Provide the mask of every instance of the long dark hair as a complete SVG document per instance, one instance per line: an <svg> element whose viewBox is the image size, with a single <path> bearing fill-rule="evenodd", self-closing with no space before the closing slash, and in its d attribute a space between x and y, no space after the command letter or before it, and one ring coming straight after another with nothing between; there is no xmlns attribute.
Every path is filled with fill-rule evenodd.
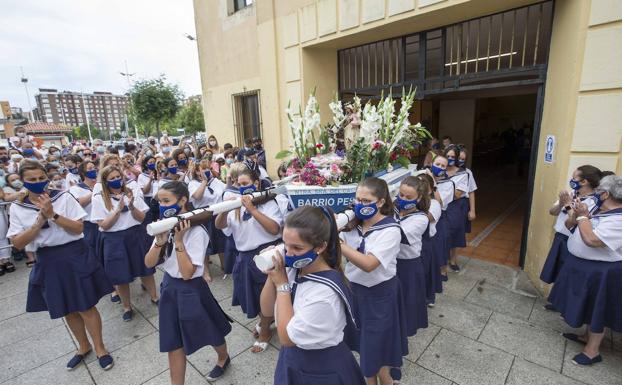
<svg viewBox="0 0 622 385"><path fill-rule="evenodd" d="M593 189L599 186L601 180L604 176L602 171L596 167L591 165L584 165L577 168L578 171L580 172L581 178L587 180L591 188Z"/></svg>
<svg viewBox="0 0 622 385"><path fill-rule="evenodd" d="M368 177L359 183L359 187L363 187L367 188L371 191L372 195L378 199L384 199L385 201L384 205L380 208L380 212L382 215L389 216L393 215L394 211L393 199L391 198L388 186L385 180L375 177Z"/></svg>
<svg viewBox="0 0 622 385"><path fill-rule="evenodd" d="M342 256L336 223L333 211L327 207L301 206L288 215L284 226L296 230L301 240L312 245L313 248L321 246L326 243L327 247L320 255L327 263L332 268L343 274L342 263Z"/></svg>

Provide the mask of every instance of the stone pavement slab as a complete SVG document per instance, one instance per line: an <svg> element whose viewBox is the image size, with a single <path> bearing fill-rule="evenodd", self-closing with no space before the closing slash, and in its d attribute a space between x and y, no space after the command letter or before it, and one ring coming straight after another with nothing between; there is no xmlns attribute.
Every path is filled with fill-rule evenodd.
<svg viewBox="0 0 622 385"><path fill-rule="evenodd" d="M406 385L452 385L451 381L436 374L414 363L405 360L402 370L402 379L399 384Z"/></svg>
<svg viewBox="0 0 622 385"><path fill-rule="evenodd" d="M71 372L66 370L66 363L73 357L74 353L72 352L33 369L15 378L13 378L2 385L31 385L52 384L63 385L67 384L86 385L93 385L94 383L85 365L81 364Z"/></svg>
<svg viewBox="0 0 622 385"><path fill-rule="evenodd" d="M216 384L237 385L273 385L274 372L278 355L278 351L272 347L260 354L255 354L248 350L244 351L233 360L229 369L222 378L212 383Z"/></svg>
<svg viewBox="0 0 622 385"><path fill-rule="evenodd" d="M547 310L542 307L548 302L542 298L537 298L528 320L531 323L554 330L561 334L562 333L567 332L581 334L585 332L584 328L573 328L568 325L560 315L558 312Z"/></svg>
<svg viewBox="0 0 622 385"><path fill-rule="evenodd" d="M478 341L551 369L557 372L561 371L564 354L565 341L558 333L550 329L545 329L505 315L494 313L485 328Z"/></svg>
<svg viewBox="0 0 622 385"><path fill-rule="evenodd" d="M205 385L209 384L207 380L191 365L187 365L186 370L186 384L191 385ZM168 369L162 373L142 384L144 385L170 385L170 373Z"/></svg>
<svg viewBox="0 0 622 385"><path fill-rule="evenodd" d="M488 309L475 305L450 297L439 297L434 308L428 308L428 315L429 321L437 325L473 339L477 339L487 322L493 312Z"/></svg>
<svg viewBox="0 0 622 385"><path fill-rule="evenodd" d="M417 364L460 385L494 385L503 384L510 370L514 356L448 330L442 330L418 360Z"/></svg>
<svg viewBox="0 0 622 385"><path fill-rule="evenodd" d="M50 320L48 312L39 312L37 313L24 313L0 322L0 347L20 341L26 336L33 332L41 332L60 326L64 324L62 319Z"/></svg>
<svg viewBox="0 0 622 385"><path fill-rule="evenodd" d="M511 291L505 288L487 282L480 283L468 294L465 301L489 309L493 311L503 313L518 318L526 320L528 319L535 301L535 298L528 297Z"/></svg>
<svg viewBox="0 0 622 385"><path fill-rule="evenodd" d="M584 382L591 385L618 385L622 384L622 352L612 350L609 348L601 347L600 353L603 358L603 362L588 367L576 365L571 361L574 356L582 351L584 345L570 341L567 341L565 356L562 373L567 376Z"/></svg>
<svg viewBox="0 0 622 385"><path fill-rule="evenodd" d="M516 357L506 383L508 385L583 385L582 382L574 380L559 373Z"/></svg>
<svg viewBox="0 0 622 385"><path fill-rule="evenodd" d="M408 343L409 353L405 358L410 361L415 362L421 355L440 331L442 328L431 323L430 322L428 328L418 330L417 333L414 337L408 339Z"/></svg>

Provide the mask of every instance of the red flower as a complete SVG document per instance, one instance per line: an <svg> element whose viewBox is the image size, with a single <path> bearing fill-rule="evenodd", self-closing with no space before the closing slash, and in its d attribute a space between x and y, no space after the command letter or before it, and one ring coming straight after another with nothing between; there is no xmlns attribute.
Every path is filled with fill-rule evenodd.
<svg viewBox="0 0 622 385"><path fill-rule="evenodd" d="M316 144L316 148L319 149L321 149L325 146L321 143L317 143L319 144Z"/></svg>
<svg viewBox="0 0 622 385"><path fill-rule="evenodd" d="M394 161L398 158L398 154L394 152L390 155L390 160L393 161Z"/></svg>
<svg viewBox="0 0 622 385"><path fill-rule="evenodd" d="M376 150L380 148L381 146L382 148L382 143L378 141L374 142L374 143L372 147L373 150Z"/></svg>

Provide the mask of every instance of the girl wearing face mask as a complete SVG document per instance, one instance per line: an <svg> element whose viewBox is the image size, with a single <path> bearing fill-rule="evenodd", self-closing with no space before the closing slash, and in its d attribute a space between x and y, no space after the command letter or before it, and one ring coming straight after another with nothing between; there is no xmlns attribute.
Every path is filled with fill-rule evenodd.
<svg viewBox="0 0 622 385"><path fill-rule="evenodd" d="M448 166L448 159L443 155L439 155L435 158L430 170L430 175L434 180L442 208L441 215L436 224L437 234L434 240L435 254L438 259L438 263L441 267L441 277L442 281L447 281L447 266L450 254L448 236L447 210L448 206L453 200L455 196L455 184L447 177L446 170Z"/></svg>
<svg viewBox="0 0 622 385"><path fill-rule="evenodd" d="M429 167L433 162L436 156L442 153L440 148L441 146L437 138L431 138L428 142L428 151L425 156L423 164L424 164L424 167Z"/></svg>
<svg viewBox="0 0 622 385"><path fill-rule="evenodd" d="M99 251L97 247L99 240L99 234L98 225L95 223L90 221L91 215L91 210L92 192L97 180L97 171L95 163L89 160L80 164L79 171L82 181L79 183L70 187L69 193L75 197L86 212L87 216L84 222L84 238L91 249L92 254L99 258Z"/></svg>
<svg viewBox="0 0 622 385"><path fill-rule="evenodd" d="M596 210L591 214L587 204L576 198L572 204L573 218L577 225L567 242L569 254L565 260L548 299L570 327L579 328L586 324L586 332L584 336L568 333L563 335L570 340L584 344L583 351L573 357L573 363L580 365L591 365L602 361L600 346L605 336L605 327L615 332L622 333L622 299L620 295L622 288L622 177L610 175L603 178L594 193L597 200Z"/></svg>
<svg viewBox="0 0 622 385"><path fill-rule="evenodd" d="M89 248L83 239L83 220L87 214L72 195L62 192L47 192L46 187L49 182L44 169L38 162L25 161L20 168L20 176L29 192L23 199L12 204L10 211L10 226L7 234L15 248L22 249L28 244L34 245L37 255L37 262L30 274L26 308L28 312L48 311L52 319L63 317L79 345L77 354L67 363L67 370L75 369L94 348L101 367L106 371L113 366L113 360L103 343L101 318L95 306L99 299L112 291L111 285L95 256L89 252ZM91 338L93 345L88 341L87 330Z"/></svg>
<svg viewBox="0 0 622 385"><path fill-rule="evenodd" d="M235 154L231 151L227 151L224 153L225 163L225 164L220 166L220 179L225 183L227 183L227 177L228 177L231 166L234 164L235 160Z"/></svg>
<svg viewBox="0 0 622 385"><path fill-rule="evenodd" d="M114 166L109 166L101 170L102 192L94 195L92 199L91 220L98 224L101 232L100 239L100 250L106 273L120 297L124 310L122 318L127 322L132 320L133 312L130 301L130 292L129 285L136 277L140 277L144 288L150 294L152 303L157 304L157 296L153 274L155 270L145 266L143 258L146 252L145 243L136 240L144 239L144 229L141 225L148 208L141 196L136 196L132 190L125 185L121 169Z"/></svg>
<svg viewBox="0 0 622 385"><path fill-rule="evenodd" d="M454 273L460 271L457 261L457 248L466 247L466 223L468 219L469 203L467 198L468 186L468 175L465 170L459 167L459 157L460 151L458 146L450 145L445 151L444 155L448 162L448 166L446 172L454 187L454 196L446 209L447 221L447 234L448 248L450 249L449 266Z"/></svg>
<svg viewBox="0 0 622 385"><path fill-rule="evenodd" d="M202 278L207 265L203 262L210 240L207 229L201 225L191 227L189 221L183 221L171 232L157 235L153 244L145 256L145 264L152 268L160 264L165 273L161 287L159 309L160 352L168 352L171 383L177 385L185 384L186 357L203 347L209 345L213 346L218 355L216 364L207 377L211 381L222 376L230 364L225 338L231 331L231 319L227 316L214 298L206 281ZM174 181L165 184L158 190L157 197L162 218L184 213L194 208L189 202L189 191L183 183Z"/></svg>
<svg viewBox="0 0 622 385"><path fill-rule="evenodd" d="M37 151L35 149L32 144L33 143L25 143L22 149L22 153L25 159L29 159L33 160L42 159L42 158L41 154Z"/></svg>
<svg viewBox="0 0 622 385"><path fill-rule="evenodd" d="M209 160L202 160L192 168L192 179L188 185L188 189L190 193L190 201L194 207L200 208L205 207L221 202L226 185L213 175L210 166ZM205 254L207 259L211 255L218 254L220 259L221 267L225 267L224 254L226 243L226 238L221 230L216 229L214 222L215 218L207 225L211 242ZM206 279L210 280L209 271L206 271Z"/></svg>
<svg viewBox="0 0 622 385"><path fill-rule="evenodd" d="M354 335L356 329L352 311L354 305L351 290L343 275L339 239L333 212L328 208L302 206L291 213L287 219L283 230L284 258L277 250L273 268L267 272L269 277L262 291L262 312L267 313L275 311L278 336L282 346L275 371L274 384L281 385L315 383L365 385L361 370L346 342L352 342L346 337Z"/></svg>
<svg viewBox="0 0 622 385"><path fill-rule="evenodd" d="M396 201L397 219L406 238L407 242L400 244L400 249L397 259L397 276L401 284L406 312L406 334L410 337L416 335L417 329L428 328L428 319L426 299L426 278L425 269L422 257L422 243L424 237L429 237L429 224L428 211L430 207L430 201L427 183L415 176L408 176L401 183Z"/></svg>
<svg viewBox="0 0 622 385"><path fill-rule="evenodd" d="M138 186L141 190L145 202L150 209L147 213L143 223L145 226L157 219L159 215L158 212L158 204L153 199L157 193L158 187L157 178L158 180L157 163L156 158L148 155L143 158L141 163L142 173L138 175L137 182Z"/></svg>
<svg viewBox="0 0 622 385"><path fill-rule="evenodd" d="M345 274L352 286L355 304L354 309L357 322L360 329L360 345L355 348L359 353L362 371L367 380L367 384L376 385L378 376L382 385L394 384L389 369L402 367L402 356L408 354L408 345L405 327L406 322L400 283L396 275L397 261L403 234L398 223L394 218L394 207L386 182L380 178L370 177L360 183L356 191L354 210L360 225L348 232L342 232L343 241L342 252L347 259Z"/></svg>
<svg viewBox="0 0 622 385"><path fill-rule="evenodd" d="M180 180L188 184L190 175L187 173L190 159L193 156L191 151L186 151L190 147L186 147L182 148L178 148L177 150L173 151L172 158L176 161L178 173L182 174L182 179Z"/></svg>
<svg viewBox="0 0 622 385"><path fill-rule="evenodd" d="M230 176L229 180L230 184L225 187L222 196L223 201L237 198L240 196L239 187L237 182L238 176L242 171L246 170L246 166L240 163L236 163L231 167L229 175ZM232 274L234 266L238 253L233 236L229 234L222 233L226 236L224 258L225 263L223 269L224 274L223 279L226 279L228 275ZM236 182L234 184L230 181Z"/></svg>
<svg viewBox="0 0 622 385"><path fill-rule="evenodd" d="M583 165L574 170L571 178L569 184L571 191L565 190L560 191L558 200L554 204L549 210L549 214L557 217L554 227L555 231L554 239L540 275L540 279L547 284L555 283L561 269L565 260L569 258L569 253L567 245L568 238L571 236L571 230L577 225L572 220L573 215L572 208L572 203L576 199L586 204L590 213L596 206L597 200L594 196L594 189L598 187L602 176L602 171L592 165ZM554 310L553 306L546 304L545 308L549 310Z"/></svg>
<svg viewBox="0 0 622 385"><path fill-rule="evenodd" d="M239 186L239 191L242 196L242 208L222 213L217 216L215 224L217 229L223 230L226 235L232 235L236 246L239 251L233 269L233 289L232 306L240 305L243 311L250 320L260 315L260 322L256 327L255 337L258 338L251 351L257 353L264 351L268 346L271 337L270 324L274 318L260 313L260 294L266 280L266 275L259 270L253 260L254 256L264 249L279 242L281 228L283 220L281 212L275 200L271 200L256 207L252 202L252 197L247 194L260 190L260 183L258 175L248 170L243 170L238 175L237 181Z"/></svg>
<svg viewBox="0 0 622 385"><path fill-rule="evenodd" d="M421 174L417 177L425 184L426 194L429 198L430 203L428 211L429 227L427 233L423 233L422 240L421 257L424 267L426 287L425 289L426 297L426 302L429 307L434 307L436 294L442 293L442 282L440 258L437 256L437 252L441 247L437 245L439 237L437 235L437 224L440 219L442 212L441 199L439 194L433 177L428 174Z"/></svg>
<svg viewBox="0 0 622 385"><path fill-rule="evenodd" d="M208 142L207 142L209 149L213 152L211 153L217 154L222 153L221 149L215 136L214 135L210 135L208 138Z"/></svg>
<svg viewBox="0 0 622 385"><path fill-rule="evenodd" d="M64 163L65 167L68 171L68 172L65 178L66 184L67 188L77 184L81 182L81 179L79 175L79 166L82 160L78 155L70 155L66 157Z"/></svg>
<svg viewBox="0 0 622 385"><path fill-rule="evenodd" d="M467 215L466 228L465 227L466 233L471 233L471 223L475 220L476 216L475 192L477 189L477 185L472 172L472 170L466 167L467 157L467 151L465 147L460 147L460 153L458 161L458 167L465 170L468 175L468 189L467 194L469 206L469 210Z"/></svg>
<svg viewBox="0 0 622 385"><path fill-rule="evenodd" d="M166 158L161 162L158 185L158 188L164 184L171 181L179 181L184 182L183 178L184 174L180 172L178 166L177 161L173 158Z"/></svg>

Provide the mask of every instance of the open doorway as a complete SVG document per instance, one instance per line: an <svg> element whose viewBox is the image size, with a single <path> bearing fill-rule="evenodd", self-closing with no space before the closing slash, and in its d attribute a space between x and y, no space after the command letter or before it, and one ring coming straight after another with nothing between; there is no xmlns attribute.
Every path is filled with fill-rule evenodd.
<svg viewBox="0 0 622 385"><path fill-rule="evenodd" d="M533 132L537 106L537 87L514 87L495 90L481 90L476 92L445 94L422 101L422 119L426 121L433 135L441 140L446 136L450 136L453 143L465 145L469 152L468 167L473 171L478 187L476 192L477 218L472 223L472 231L467 236L467 247L461 250L460 255L476 258L511 266L519 266L525 219L528 214L528 186Z"/></svg>

